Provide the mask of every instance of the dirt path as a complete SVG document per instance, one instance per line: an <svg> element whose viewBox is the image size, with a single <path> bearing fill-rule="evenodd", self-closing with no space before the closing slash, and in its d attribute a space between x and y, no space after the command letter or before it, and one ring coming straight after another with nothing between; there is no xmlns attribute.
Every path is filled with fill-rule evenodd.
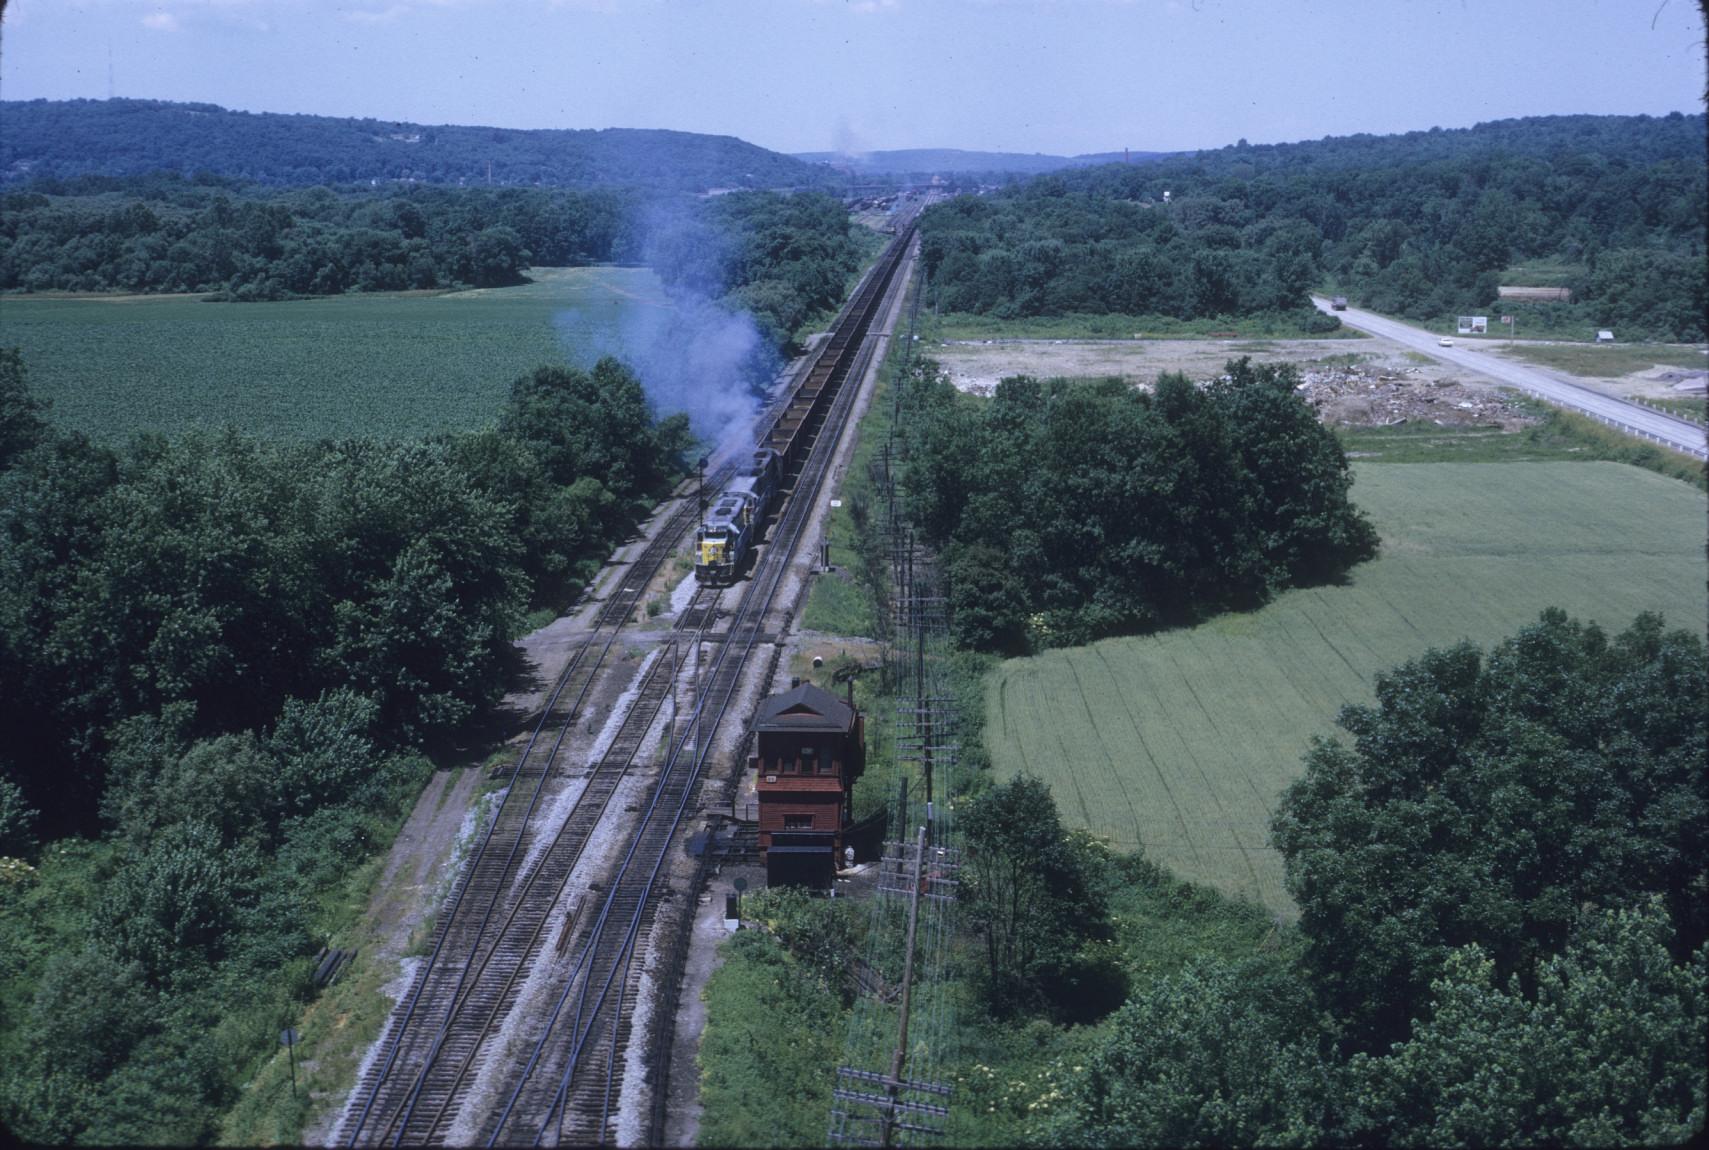
<svg viewBox="0 0 1709 1150"><path fill-rule="evenodd" d="M452 863L463 824L476 795L482 773L477 767L438 770L423 790L409 818L393 844L368 913L369 926L385 957L400 958L411 942L413 932L430 912Z"/></svg>

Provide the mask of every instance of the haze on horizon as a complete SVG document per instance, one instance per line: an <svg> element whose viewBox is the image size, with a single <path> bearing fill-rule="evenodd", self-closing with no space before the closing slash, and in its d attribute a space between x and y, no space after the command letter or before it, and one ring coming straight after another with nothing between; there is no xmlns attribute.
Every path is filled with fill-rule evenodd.
<svg viewBox="0 0 1709 1150"><path fill-rule="evenodd" d="M1066 154L1122 150L1180 150L1444 127L1522 116L1577 113L1648 114L1701 110L1705 89L1704 14L1691 0L1420 0L1274 0L746 0L736 5L644 0L10 0L0 21L0 99L128 97L208 102L234 109L524 128L662 128L735 136L780 152L937 148Z"/></svg>

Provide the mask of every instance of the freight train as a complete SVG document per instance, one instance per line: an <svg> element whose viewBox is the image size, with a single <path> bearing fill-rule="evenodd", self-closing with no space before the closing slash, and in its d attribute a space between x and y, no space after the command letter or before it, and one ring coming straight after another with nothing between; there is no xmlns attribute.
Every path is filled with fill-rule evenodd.
<svg viewBox="0 0 1709 1150"><path fill-rule="evenodd" d="M779 453L769 448L755 451L751 464L743 474L731 480L706 511L696 535L695 552L695 573L701 585L724 586L734 582L750 552L758 540L779 490L782 468Z"/></svg>

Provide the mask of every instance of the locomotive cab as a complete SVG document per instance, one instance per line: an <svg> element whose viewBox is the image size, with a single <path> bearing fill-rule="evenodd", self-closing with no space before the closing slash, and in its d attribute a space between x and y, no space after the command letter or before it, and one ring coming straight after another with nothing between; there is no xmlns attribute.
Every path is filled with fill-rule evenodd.
<svg viewBox="0 0 1709 1150"><path fill-rule="evenodd" d="M755 452L751 463L744 473L731 481L708 509L696 536L695 569L698 581L705 585L723 585L733 581L760 533L776 492L781 469L778 454L770 449L762 449Z"/></svg>

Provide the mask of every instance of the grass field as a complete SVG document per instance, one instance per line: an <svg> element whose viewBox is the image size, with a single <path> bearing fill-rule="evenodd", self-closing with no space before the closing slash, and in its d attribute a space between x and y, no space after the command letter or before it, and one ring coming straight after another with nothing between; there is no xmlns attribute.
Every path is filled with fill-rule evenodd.
<svg viewBox="0 0 1709 1150"><path fill-rule="evenodd" d="M1326 333L1308 331L1282 317L1270 316L1182 320L1167 316L1138 316L1118 314L1041 316L1006 319L957 312L934 317L922 313L922 339L1049 338L1072 339L1149 339L1264 338L1365 339L1365 333L1346 327Z"/></svg>
<svg viewBox="0 0 1709 1150"><path fill-rule="evenodd" d="M1152 637L1117 639L1004 663L986 680L986 741L998 774L1033 771L1050 783L1065 819L1146 854L1181 875L1291 915L1279 858L1267 844L1267 824L1280 790L1296 777L1311 735L1328 735L1343 704L1369 702L1375 674L1426 650L1468 639L1485 646L1531 621L1550 604L1618 631L1643 609L1663 610L1671 626L1705 630L1704 496L1683 483L1618 463L1358 464L1354 496L1379 525L1382 556L1354 571L1347 585L1290 591L1262 610Z"/></svg>
<svg viewBox="0 0 1709 1150"><path fill-rule="evenodd" d="M479 425L494 418L513 379L543 363L572 363L618 345L615 334L634 310L669 307L650 269L606 268L532 269L533 282L518 287L439 294L351 295L324 299L252 304L209 303L193 297L6 298L0 305L0 346L21 346L34 394L52 401L55 423L99 437L122 438L138 431L174 432L198 424L230 423L250 432L311 438L373 433L407 436Z"/></svg>
<svg viewBox="0 0 1709 1150"><path fill-rule="evenodd" d="M1642 399L1645 404L1703 424L1709 417L1709 403L1704 396L1680 396L1658 397L1653 396Z"/></svg>

